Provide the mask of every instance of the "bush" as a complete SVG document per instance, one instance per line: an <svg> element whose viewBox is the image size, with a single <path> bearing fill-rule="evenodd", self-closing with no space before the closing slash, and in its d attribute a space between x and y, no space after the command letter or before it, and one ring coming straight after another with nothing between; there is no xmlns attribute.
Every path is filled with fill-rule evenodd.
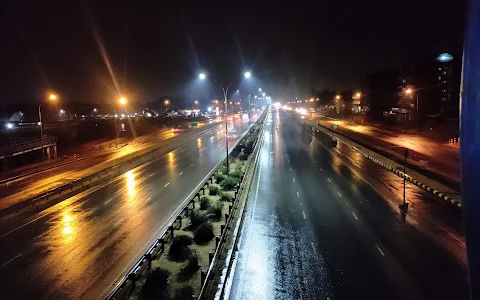
<svg viewBox="0 0 480 300"><path fill-rule="evenodd" d="M206 196L202 196L204 197L201 197L200 202L200 208L201 210L205 210L209 208L211 205L210 198Z"/></svg>
<svg viewBox="0 0 480 300"><path fill-rule="evenodd" d="M227 177L229 178L224 179L220 184L223 190L228 191L233 190L237 183L238 184L240 179L232 177Z"/></svg>
<svg viewBox="0 0 480 300"><path fill-rule="evenodd" d="M189 280L192 276L199 268L199 262L198 257L196 253L192 253L192 254L188 259L186 263L181 267L179 273L177 277L179 281L184 281Z"/></svg>
<svg viewBox="0 0 480 300"><path fill-rule="evenodd" d="M223 202L217 201L209 210L210 217L215 220L220 220L222 216Z"/></svg>
<svg viewBox="0 0 480 300"><path fill-rule="evenodd" d="M214 174L215 179L217 184L221 183L227 176L223 174L217 172L217 173Z"/></svg>
<svg viewBox="0 0 480 300"><path fill-rule="evenodd" d="M158 299L163 298L168 282L168 278L170 274L169 271L161 268L156 268L149 272L148 274L144 285L143 285L141 294L143 299Z"/></svg>
<svg viewBox="0 0 480 300"><path fill-rule="evenodd" d="M174 300L179 300L192 299L192 295L194 295L194 290L192 286L188 285L186 286L184 286L176 290L172 298Z"/></svg>
<svg viewBox="0 0 480 300"><path fill-rule="evenodd" d="M233 199L234 198L230 195L226 193L222 193L221 197L220 198L221 201L226 201L231 202Z"/></svg>
<svg viewBox="0 0 480 300"><path fill-rule="evenodd" d="M232 172L231 171L230 176L234 178L241 179L242 175L243 177L243 172L240 170L236 170Z"/></svg>
<svg viewBox="0 0 480 300"><path fill-rule="evenodd" d="M207 188L209 188L209 194L212 195L218 195L219 193L219 188L216 186L211 185Z"/></svg>
<svg viewBox="0 0 480 300"><path fill-rule="evenodd" d="M205 223L201 225L194 231L194 240L196 244L201 245L208 243L209 241L213 239L214 235L213 228L212 224L208 223Z"/></svg>
<svg viewBox="0 0 480 300"><path fill-rule="evenodd" d="M208 221L208 218L202 213L197 210L193 210L190 216L191 222L191 226L193 230L202 224Z"/></svg>
<svg viewBox="0 0 480 300"><path fill-rule="evenodd" d="M193 241L191 237L186 235L179 235L174 237L171 245L169 249L168 257L170 260L177 261L182 261L186 259L190 254L190 249L187 247L192 244Z"/></svg>
<svg viewBox="0 0 480 300"><path fill-rule="evenodd" d="M247 160L249 155L247 153L243 153L239 155L238 158L243 161Z"/></svg>
<svg viewBox="0 0 480 300"><path fill-rule="evenodd" d="M238 145L231 151L230 155L235 158L239 157L238 156L241 152L241 145Z"/></svg>

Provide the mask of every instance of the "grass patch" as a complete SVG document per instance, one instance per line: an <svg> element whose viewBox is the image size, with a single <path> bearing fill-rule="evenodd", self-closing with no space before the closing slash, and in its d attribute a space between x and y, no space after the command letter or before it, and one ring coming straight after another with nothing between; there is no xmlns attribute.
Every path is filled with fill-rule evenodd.
<svg viewBox="0 0 480 300"><path fill-rule="evenodd" d="M175 291L172 297L172 300L178 300L193 299L194 291L193 287L189 285L186 285L175 290Z"/></svg>
<svg viewBox="0 0 480 300"><path fill-rule="evenodd" d="M199 263L198 255L194 252L192 252L192 254L188 259L186 263L181 267L177 276L178 281L183 282L184 282L190 279L198 270L200 268Z"/></svg>

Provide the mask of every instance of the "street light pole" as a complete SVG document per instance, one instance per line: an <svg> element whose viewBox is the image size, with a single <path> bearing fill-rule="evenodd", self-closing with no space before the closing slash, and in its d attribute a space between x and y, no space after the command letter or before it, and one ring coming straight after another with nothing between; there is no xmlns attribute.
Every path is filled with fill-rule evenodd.
<svg viewBox="0 0 480 300"><path fill-rule="evenodd" d="M41 145L42 159L44 158L43 145L43 126L42 119L41 106L41 102L38 107L39 120L40 124L40 131Z"/></svg>
<svg viewBox="0 0 480 300"><path fill-rule="evenodd" d="M419 100L418 91L416 94L416 107L417 123L417 132L418 132L420 127L419 116Z"/></svg>

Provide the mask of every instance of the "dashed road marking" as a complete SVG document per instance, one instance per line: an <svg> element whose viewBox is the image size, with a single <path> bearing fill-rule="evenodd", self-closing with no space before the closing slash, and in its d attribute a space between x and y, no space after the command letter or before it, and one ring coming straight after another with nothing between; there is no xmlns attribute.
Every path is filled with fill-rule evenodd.
<svg viewBox="0 0 480 300"><path fill-rule="evenodd" d="M16 259L22 255L22 253L19 254L11 259L2 264L2 268L4 267L9 263Z"/></svg>
<svg viewBox="0 0 480 300"><path fill-rule="evenodd" d="M166 183L164 187L166 187L170 184L168 182L167 185Z"/></svg>
<svg viewBox="0 0 480 300"><path fill-rule="evenodd" d="M328 179L327 177L328 182L332 183L330 182L332 182L329 177Z"/></svg>
<svg viewBox="0 0 480 300"><path fill-rule="evenodd" d="M340 196L338 197L342 197L343 196L339 193L341 192L338 192L336 193Z"/></svg>
<svg viewBox="0 0 480 300"><path fill-rule="evenodd" d="M146 202L148 202L151 198L152 197L148 197L145 201Z"/></svg>
<svg viewBox="0 0 480 300"><path fill-rule="evenodd" d="M191 164L190 167L193 167L194 165L195 164Z"/></svg>
<svg viewBox="0 0 480 300"><path fill-rule="evenodd" d="M294 177L293 179L292 177L294 183L295 182L296 182Z"/></svg>
<svg viewBox="0 0 480 300"><path fill-rule="evenodd" d="M358 218L354 212L352 212L352 215L356 218L354 219L358 220Z"/></svg>
<svg viewBox="0 0 480 300"><path fill-rule="evenodd" d="M178 174L180 175L178 176L180 176L184 173L182 172Z"/></svg>
<svg viewBox="0 0 480 300"><path fill-rule="evenodd" d="M382 256L386 256L385 255L381 248L376 244L375 245L375 246Z"/></svg>
<svg viewBox="0 0 480 300"><path fill-rule="evenodd" d="M298 190L297 192L297 196L300 197Z"/></svg>
<svg viewBox="0 0 480 300"><path fill-rule="evenodd" d="M306 216L304 211L302 211L303 217L306 221Z"/></svg>
<svg viewBox="0 0 480 300"><path fill-rule="evenodd" d="M121 219L117 222L114 224L114 228L115 227L121 222L125 219L123 218Z"/></svg>
<svg viewBox="0 0 480 300"><path fill-rule="evenodd" d="M292 168L290 168L290 171L292 171Z"/></svg>
<svg viewBox="0 0 480 300"><path fill-rule="evenodd" d="M114 199L112 198L111 198L105 202L104 203L105 205L112 201Z"/></svg>
<svg viewBox="0 0 480 300"><path fill-rule="evenodd" d="M311 242L311 244L314 254L317 255L317 251L313 242Z"/></svg>
<svg viewBox="0 0 480 300"><path fill-rule="evenodd" d="M322 168L318 168L321 169L319 170L323 172L323 169Z"/></svg>

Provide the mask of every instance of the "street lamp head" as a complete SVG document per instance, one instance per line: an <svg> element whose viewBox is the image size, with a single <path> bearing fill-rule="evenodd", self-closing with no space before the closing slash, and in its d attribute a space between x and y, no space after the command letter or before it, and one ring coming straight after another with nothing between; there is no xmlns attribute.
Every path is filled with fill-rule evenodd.
<svg viewBox="0 0 480 300"><path fill-rule="evenodd" d="M264 98L266 94L264 93L262 93L262 95Z"/></svg>
<svg viewBox="0 0 480 300"><path fill-rule="evenodd" d="M170 103L170 102L167 98L164 102L165 105L169 105Z"/></svg>
<svg viewBox="0 0 480 300"><path fill-rule="evenodd" d="M262 91L262 89L260 88L257 90Z"/></svg>
<svg viewBox="0 0 480 300"><path fill-rule="evenodd" d="M336 95L337 96L335 97L338 101L340 99L340 95Z"/></svg>
<svg viewBox="0 0 480 300"><path fill-rule="evenodd" d="M360 98L361 97L361 93L359 92L357 92L356 95L357 98Z"/></svg>
<svg viewBox="0 0 480 300"><path fill-rule="evenodd" d="M251 77L251 73L247 71L247 72L244 73L245 78L250 78Z"/></svg>
<svg viewBox="0 0 480 300"><path fill-rule="evenodd" d="M199 79L203 80L206 79L206 74L204 73L200 73L199 75Z"/></svg>
<svg viewBox="0 0 480 300"><path fill-rule="evenodd" d="M119 102L121 105L125 105L127 103L127 99L125 97L121 97L119 100Z"/></svg>
<svg viewBox="0 0 480 300"><path fill-rule="evenodd" d="M405 90L405 94L407 95L411 95L413 92L414 91L410 88L408 88Z"/></svg>
<svg viewBox="0 0 480 300"><path fill-rule="evenodd" d="M199 103L198 100L195 100L194 103L195 104L197 105Z"/></svg>
<svg viewBox="0 0 480 300"><path fill-rule="evenodd" d="M57 98L57 96L56 95L52 93L52 94L49 95L49 99L52 100L56 100Z"/></svg>

